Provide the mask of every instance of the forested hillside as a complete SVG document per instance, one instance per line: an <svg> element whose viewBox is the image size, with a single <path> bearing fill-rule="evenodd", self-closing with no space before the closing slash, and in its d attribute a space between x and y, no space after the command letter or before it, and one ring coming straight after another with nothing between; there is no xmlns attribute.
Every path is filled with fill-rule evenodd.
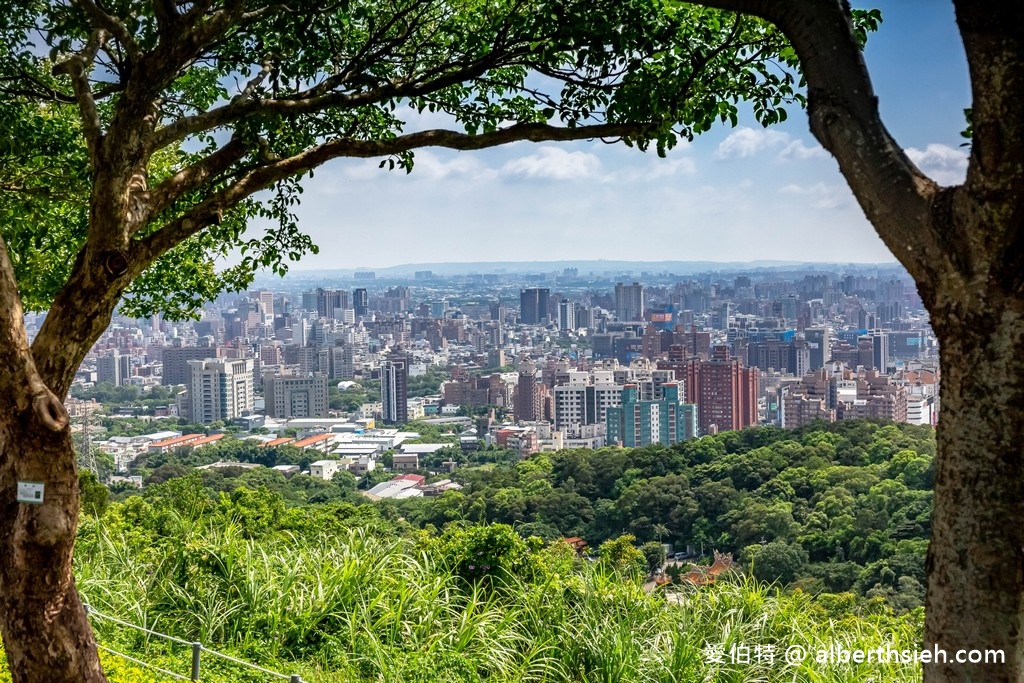
<svg viewBox="0 0 1024 683"><path fill-rule="evenodd" d="M412 498L399 502L400 513L413 524L440 527L453 519L514 524L520 533L550 539L578 535L594 546L628 532L640 542L661 541L709 555L712 549L734 552L745 564L758 555L753 572L762 579L795 582L810 592L852 590L862 595L884 595L899 610L920 605L925 580L924 563L932 501L934 434L932 428L858 421L816 426L794 431L762 427L686 441L671 447L655 446L633 449L570 450L538 455L518 464L474 468L462 471L467 488L436 498Z"/></svg>
<svg viewBox="0 0 1024 683"><path fill-rule="evenodd" d="M182 459L174 453L147 460L153 482L136 495L117 494L111 503L106 490L87 476L75 564L81 592L95 610L286 671L301 671L305 681L584 681L801 680L916 680L920 670L914 663L871 664L802 662L797 668L755 657L737 659L728 652L736 645L784 650L788 645L915 648L922 635L923 560L930 519L933 437L930 428L858 422L787 431L759 428L707 437L668 447L559 451L515 463L481 454L455 473L466 488L439 496L370 502L347 472L330 482L261 468L190 471L190 466L232 453L240 459L301 460L298 449L274 451L225 442ZM660 542L694 548L694 563L715 550L736 553L739 563L712 586L696 587L680 581L654 588L642 550ZM188 653L104 621L96 621L100 641L147 662L187 673ZM111 654L104 659L113 683L162 680ZM203 681L246 681L245 674L222 662L204 670ZM579 535L590 545L582 556L559 539Z"/></svg>

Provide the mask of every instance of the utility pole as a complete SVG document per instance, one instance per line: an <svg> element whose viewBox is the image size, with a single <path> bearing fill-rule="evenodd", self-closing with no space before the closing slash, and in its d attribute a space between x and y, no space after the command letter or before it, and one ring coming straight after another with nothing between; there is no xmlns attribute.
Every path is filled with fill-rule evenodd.
<svg viewBox="0 0 1024 683"><path fill-rule="evenodd" d="M79 466L93 472L97 479L100 480L100 475L96 459L91 447L90 416L91 403L87 403L83 402L84 406L83 425L82 424L83 433L81 441L82 445L82 452L78 455Z"/></svg>

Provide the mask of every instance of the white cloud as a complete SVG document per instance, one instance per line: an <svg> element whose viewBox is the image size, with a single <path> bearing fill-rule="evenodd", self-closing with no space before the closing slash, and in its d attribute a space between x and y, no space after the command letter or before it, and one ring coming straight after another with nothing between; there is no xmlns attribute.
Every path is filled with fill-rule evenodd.
<svg viewBox="0 0 1024 683"><path fill-rule="evenodd" d="M606 182L642 182L661 179L681 175L692 175L696 173L696 165L693 159L686 157L679 157L671 159L653 159L642 167L626 167L618 169L606 175L602 180Z"/></svg>
<svg viewBox="0 0 1024 683"><path fill-rule="evenodd" d="M733 132L719 144L715 154L717 159L727 160L748 158L770 150L778 150L777 158L784 160L807 160L827 157L828 153L819 145L813 142L809 145L800 139L794 139L790 134L776 130L742 127Z"/></svg>
<svg viewBox="0 0 1024 683"><path fill-rule="evenodd" d="M788 184L779 189L781 193L799 196L806 198L807 205L814 209L829 210L842 208L850 204L851 195L847 186L842 184L829 184L820 182L810 185Z"/></svg>
<svg viewBox="0 0 1024 683"><path fill-rule="evenodd" d="M950 147L942 144L932 143L923 150L908 147L905 151L909 158L925 173L942 185L954 185L964 182L968 163L968 154L965 150Z"/></svg>
<svg viewBox="0 0 1024 683"><path fill-rule="evenodd" d="M454 177L465 177L477 179L496 176L496 171L485 166L478 158L470 156L457 156L449 160L443 160L432 152L420 151L415 154L413 171L412 175L431 180L436 180Z"/></svg>
<svg viewBox="0 0 1024 683"><path fill-rule="evenodd" d="M476 180L495 176L495 171L486 167L480 160L471 156L456 156L445 160L429 150L415 151L413 172L410 177L415 180L425 180L429 181L456 178L467 178ZM401 169L389 170L387 166L380 168L380 159L370 159L347 166L341 173L347 180L362 181L378 180L387 173L405 175Z"/></svg>
<svg viewBox="0 0 1024 683"><path fill-rule="evenodd" d="M825 158L829 155L819 144L806 145L802 140L796 139L785 146L779 154L780 158L787 159L791 158L799 160L803 160L815 158Z"/></svg>
<svg viewBox="0 0 1024 683"><path fill-rule="evenodd" d="M644 177L645 180L649 180L682 174L683 175L693 175L696 171L696 163L690 158L684 157L670 160L659 160L652 163Z"/></svg>
<svg viewBox="0 0 1024 683"><path fill-rule="evenodd" d="M534 179L571 180L596 177L600 172L602 164L596 155L577 151L570 152L557 147L545 146L539 148L536 153L508 161L501 167L501 173Z"/></svg>
<svg viewBox="0 0 1024 683"><path fill-rule="evenodd" d="M741 127L720 143L716 152L716 157L720 159L737 159L750 157L766 150L783 146L789 141L789 135L781 132L768 129L755 129L748 127Z"/></svg>

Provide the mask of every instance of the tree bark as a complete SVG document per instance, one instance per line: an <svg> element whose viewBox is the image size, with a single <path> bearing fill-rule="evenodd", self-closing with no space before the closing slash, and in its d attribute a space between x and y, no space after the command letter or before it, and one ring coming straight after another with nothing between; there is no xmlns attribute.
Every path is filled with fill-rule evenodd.
<svg viewBox="0 0 1024 683"><path fill-rule="evenodd" d="M958 649L1001 650L1006 658L1004 664L936 663L925 667L925 681L1019 681L1024 679L1024 645L1020 636L1024 609L1024 388L1024 298L1020 293L1002 294L989 284L985 296L933 313L933 323L941 344L942 396L931 542L927 562L929 580L926 603L926 643L945 649L951 661Z"/></svg>
<svg viewBox="0 0 1024 683"><path fill-rule="evenodd" d="M72 564L79 509L77 470L68 417L61 402L42 380L27 340L20 300L12 266L4 240L0 236L0 369L0 487L0 633L14 683L98 683L105 682L90 624L75 587ZM39 503L18 501L18 482L42 482L44 495Z"/></svg>
<svg viewBox="0 0 1024 683"><path fill-rule="evenodd" d="M45 428L32 416L8 416L0 426L0 603L0 629L13 683L102 683L106 681L99 663L96 643L85 611L76 589L72 569L72 560L79 507L78 481L73 448L69 428L56 432ZM19 503L16 499L17 481L44 482L44 499L41 504Z"/></svg>

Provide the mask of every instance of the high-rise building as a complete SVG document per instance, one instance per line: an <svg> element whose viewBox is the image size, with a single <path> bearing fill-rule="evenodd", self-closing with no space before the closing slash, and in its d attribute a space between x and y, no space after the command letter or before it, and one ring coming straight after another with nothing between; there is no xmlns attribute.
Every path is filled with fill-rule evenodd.
<svg viewBox="0 0 1024 683"><path fill-rule="evenodd" d="M188 385L189 380L188 367L188 361L201 360L219 357L218 348L211 346L201 346L193 347L173 346L162 349L162 358L163 372L161 382L165 386Z"/></svg>
<svg viewBox="0 0 1024 683"><path fill-rule="evenodd" d="M663 397L659 400L641 400L637 384L627 384L622 388L621 405L607 408L606 415L606 439L608 444L629 447L639 447L655 443L672 444L695 437L697 433L697 406L683 403L678 383L670 383L663 386Z"/></svg>
<svg viewBox="0 0 1024 683"><path fill-rule="evenodd" d="M384 423L401 425L408 422L408 357L395 355L382 362L380 370L382 413L382 419Z"/></svg>
<svg viewBox="0 0 1024 683"><path fill-rule="evenodd" d="M328 409L328 386L327 377L321 373L313 373L304 376L282 374L276 371L269 371L263 374L264 391L267 416L284 419L299 418L326 417Z"/></svg>
<svg viewBox="0 0 1024 683"><path fill-rule="evenodd" d="M888 364L889 354L889 342L888 333L876 330L871 332L858 338L858 348L864 343L864 347L870 350L869 361L862 363L866 368L873 368L883 373L885 372Z"/></svg>
<svg viewBox="0 0 1024 683"><path fill-rule="evenodd" d="M536 378L536 369L532 364L528 364L519 371L517 384L514 395L514 420L519 421L534 421L538 419L538 396Z"/></svg>
<svg viewBox="0 0 1024 683"><path fill-rule="evenodd" d="M560 330L577 330L576 317L576 304L566 299L562 299L559 303L558 308L558 326Z"/></svg>
<svg viewBox="0 0 1024 683"><path fill-rule="evenodd" d="M272 291L266 290L258 290L251 293L252 298L256 301L259 308L259 312L263 323L272 322L274 317L274 295Z"/></svg>
<svg viewBox="0 0 1024 683"><path fill-rule="evenodd" d="M824 367L825 363L831 358L831 333L828 327L817 327L804 329L804 336L809 346L810 355L809 358L809 372L814 372Z"/></svg>
<svg viewBox="0 0 1024 683"><path fill-rule="evenodd" d="M130 383L131 371L131 356L121 354L118 350L114 349L99 358L97 362L97 378L98 382L104 382L119 386L125 385Z"/></svg>
<svg viewBox="0 0 1024 683"><path fill-rule="evenodd" d="M349 301L349 292L344 290L326 290L319 287L316 291L317 301L317 313L320 318L336 318L340 319L343 317L342 310L351 308Z"/></svg>
<svg viewBox="0 0 1024 683"><path fill-rule="evenodd" d="M617 283L615 289L615 309L616 317L622 321L638 321L643 320L644 308L644 286L635 282L631 285Z"/></svg>
<svg viewBox="0 0 1024 683"><path fill-rule="evenodd" d="M313 290L303 291L301 295L301 309L308 311L317 311L317 300L318 298L317 291Z"/></svg>
<svg viewBox="0 0 1024 683"><path fill-rule="evenodd" d="M520 297L520 322L523 324L533 325L546 323L548 319L549 289L545 288L530 288L521 290Z"/></svg>
<svg viewBox="0 0 1024 683"><path fill-rule="evenodd" d="M581 427L587 425L605 425L606 409L621 405L622 384L616 383L613 371L602 370L593 372L569 371L566 383L553 387L555 428L572 436L579 434Z"/></svg>
<svg viewBox="0 0 1024 683"><path fill-rule="evenodd" d="M717 346L712 349L712 359L700 363L698 377L699 388L697 392L701 433L706 434L712 431L738 430L757 423L758 369L745 367L739 359L730 357L726 346Z"/></svg>
<svg viewBox="0 0 1024 683"><path fill-rule="evenodd" d="M336 346L330 348L329 365L331 379L352 379L354 376L354 350L352 345Z"/></svg>
<svg viewBox="0 0 1024 683"><path fill-rule="evenodd" d="M197 360L188 361L189 375L188 391L191 408L191 417L194 421L205 424L217 421L227 421L252 411L254 399L254 362L253 358L229 359L219 359Z"/></svg>
<svg viewBox="0 0 1024 683"><path fill-rule="evenodd" d="M357 288L353 290L352 305L356 316L364 316L368 315L368 296L366 288Z"/></svg>

